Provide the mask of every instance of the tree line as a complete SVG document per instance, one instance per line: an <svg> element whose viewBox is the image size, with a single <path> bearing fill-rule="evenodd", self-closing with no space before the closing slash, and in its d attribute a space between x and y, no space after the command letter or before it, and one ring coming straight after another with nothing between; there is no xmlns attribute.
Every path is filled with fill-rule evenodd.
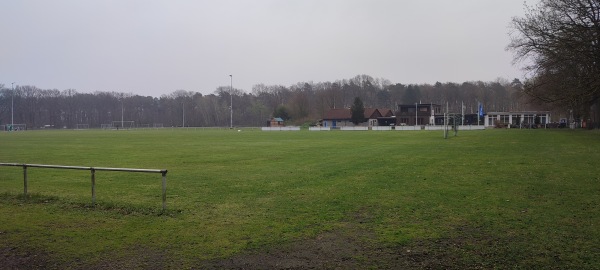
<svg viewBox="0 0 600 270"><path fill-rule="evenodd" d="M219 87L211 94L203 94L191 91L178 90L160 97L145 96L115 92L80 93L73 89L60 91L55 89L49 90L40 89L34 86L18 86L13 90L0 84L0 124L10 124L13 116L15 124L25 123L28 128L40 128L46 126L52 126L58 128L75 128L79 124L85 124L92 128L122 120L133 121L139 126L151 126L159 124L164 126L225 127L230 125L230 107L233 102L233 126L265 126L270 117L282 117L290 124L300 125L317 122L331 108L350 108L357 96L367 108L389 108L395 111L398 104L433 103L447 105L451 112L461 112L464 105L465 113L475 113L480 102L487 111L520 111L532 108L522 93L523 84L517 79L510 81L500 79L493 82L476 81L459 83L411 84L392 83L388 80L359 74L353 78L329 82L301 82L291 86L256 84L249 93L237 88L231 89L225 86Z"/></svg>
<svg viewBox="0 0 600 270"><path fill-rule="evenodd" d="M536 6L526 6L525 16L513 18L511 26L511 41L506 48L513 52L515 62L524 62L527 79L522 83L517 79L510 81L502 79L492 82L477 81L458 83L410 84L392 83L388 80L364 75L332 82L301 82L290 86L257 84L249 93L242 90L219 87L211 94L205 95L180 89L160 98L112 92L80 93L73 89L60 91L39 89L34 86L19 86L13 90L0 84L0 125L12 122L14 107L14 123L23 123L32 129L48 125L63 128L75 128L79 123L94 127L120 120L133 121L138 125L189 126L208 127L229 126L231 110L234 126L264 126L270 117L282 117L291 124L315 123L331 108L350 108L354 99L358 98L364 103L364 107L396 109L398 104L433 103L447 106L451 112L475 113L479 103L488 111L553 110L553 115L561 118L567 116L593 123L600 128L600 120L600 0L540 0Z"/></svg>
<svg viewBox="0 0 600 270"><path fill-rule="evenodd" d="M525 16L513 18L511 26L511 42L507 48L513 52L515 62L523 63L529 77L525 82L523 90L532 100L544 105L571 111L574 115L594 124L599 128L600 118L600 0L541 0L535 6L527 6Z"/></svg>

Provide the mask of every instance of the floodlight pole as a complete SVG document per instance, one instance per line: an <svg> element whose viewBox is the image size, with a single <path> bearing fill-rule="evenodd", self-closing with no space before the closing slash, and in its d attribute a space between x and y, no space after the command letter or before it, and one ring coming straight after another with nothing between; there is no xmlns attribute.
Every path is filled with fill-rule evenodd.
<svg viewBox="0 0 600 270"><path fill-rule="evenodd" d="M12 87L11 104L11 129L15 128L14 127L14 82L12 82Z"/></svg>
<svg viewBox="0 0 600 270"><path fill-rule="evenodd" d="M465 126L464 125L464 109L465 111L464 103L465 102L461 101L461 125Z"/></svg>
<svg viewBox="0 0 600 270"><path fill-rule="evenodd" d="M233 112L232 95L232 88L233 90L232 83L232 75L229 75L230 77L231 82L230 87L230 129L233 129Z"/></svg>
<svg viewBox="0 0 600 270"><path fill-rule="evenodd" d="M415 127L417 126L418 122L418 103L415 103Z"/></svg>
<svg viewBox="0 0 600 270"><path fill-rule="evenodd" d="M124 110L123 99L121 99L122 107L122 115L121 119L122 117L121 121L122 119L121 127L123 130L124 126Z"/></svg>

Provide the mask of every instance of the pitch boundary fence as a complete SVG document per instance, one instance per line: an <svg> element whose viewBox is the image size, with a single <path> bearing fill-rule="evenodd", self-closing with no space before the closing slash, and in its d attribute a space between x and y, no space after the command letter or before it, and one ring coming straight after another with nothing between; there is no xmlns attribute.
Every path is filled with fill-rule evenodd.
<svg viewBox="0 0 600 270"><path fill-rule="evenodd" d="M108 171L127 172L150 173L160 173L162 176L162 209L166 211L166 180L167 170L149 169L121 168L97 167L70 166L56 165L32 164L7 163L0 163L0 166L4 166L23 167L24 195L27 196L28 189L28 185L27 168L65 169L76 170L89 170L91 173L91 181L92 201L92 205L95 205L96 200L95 183L96 178L94 173L97 171Z"/></svg>

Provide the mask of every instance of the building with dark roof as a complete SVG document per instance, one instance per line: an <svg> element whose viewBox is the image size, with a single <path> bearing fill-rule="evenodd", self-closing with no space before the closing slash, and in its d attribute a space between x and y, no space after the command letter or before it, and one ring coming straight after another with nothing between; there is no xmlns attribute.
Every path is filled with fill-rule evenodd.
<svg viewBox="0 0 600 270"><path fill-rule="evenodd" d="M410 126L419 125L435 125L435 116L441 114L441 106L437 104L407 104L405 105L398 105L397 112L396 110L397 125L406 125Z"/></svg>
<svg viewBox="0 0 600 270"><path fill-rule="evenodd" d="M395 124L395 118L391 109L364 108L364 120L356 126L374 126ZM322 124L323 127L328 127L335 128L349 126L355 126L352 122L351 117L351 110L346 108L347 109L332 109L326 112L325 116L323 117Z"/></svg>

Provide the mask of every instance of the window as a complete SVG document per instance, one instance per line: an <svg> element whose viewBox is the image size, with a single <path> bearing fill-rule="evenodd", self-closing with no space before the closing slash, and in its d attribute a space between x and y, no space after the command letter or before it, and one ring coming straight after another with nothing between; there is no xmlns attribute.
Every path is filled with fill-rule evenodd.
<svg viewBox="0 0 600 270"><path fill-rule="evenodd" d="M534 122L534 115L529 114L525 114L523 119L523 123L529 124L533 124Z"/></svg>

